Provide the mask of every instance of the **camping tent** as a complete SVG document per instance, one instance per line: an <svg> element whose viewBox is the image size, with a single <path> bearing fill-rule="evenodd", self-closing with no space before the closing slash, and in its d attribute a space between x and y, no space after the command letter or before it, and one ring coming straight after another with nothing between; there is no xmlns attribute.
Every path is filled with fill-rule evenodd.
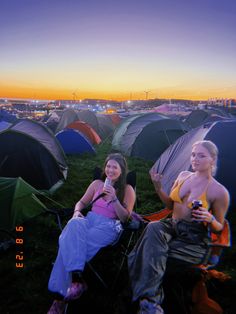
<svg viewBox="0 0 236 314"><path fill-rule="evenodd" d="M112 120L113 124L117 126L118 125L120 124L121 120L120 116L116 113L112 113L114 114L108 114L109 118Z"/></svg>
<svg viewBox="0 0 236 314"><path fill-rule="evenodd" d="M77 116L78 114L78 119L87 123L101 136L99 133L99 123L97 117L95 113L89 110L85 110L81 111L78 111Z"/></svg>
<svg viewBox="0 0 236 314"><path fill-rule="evenodd" d="M236 169L235 165L236 157L236 141L234 137L236 133L236 119L234 120L223 120L207 124L191 130L186 134L182 136L159 157L152 168L163 175L162 184L167 193L169 193L172 185L180 172L186 170L191 170L190 160L192 144L196 141L201 140L211 140L216 144L219 150L218 164L218 168L216 176L216 179L228 189L231 195L231 205L236 205L235 193L236 187Z"/></svg>
<svg viewBox="0 0 236 314"><path fill-rule="evenodd" d="M56 128L55 133L57 133L62 130L69 124L77 120L78 120L78 115L76 111L72 109L67 109L62 112L62 113L59 121Z"/></svg>
<svg viewBox="0 0 236 314"><path fill-rule="evenodd" d="M116 127L111 118L109 115L101 114L97 114L97 118L99 125L99 132L98 132L102 139L105 139L111 136L113 136L114 131Z"/></svg>
<svg viewBox="0 0 236 314"><path fill-rule="evenodd" d="M220 120L226 119L231 117L232 116L228 114L222 110L218 109L209 109L201 110L203 109L192 110L191 112L184 120L186 124L192 128L194 128L204 124L204 123L217 121Z"/></svg>
<svg viewBox="0 0 236 314"><path fill-rule="evenodd" d="M17 117L14 115L5 110L0 109L0 121L5 121L11 123L15 123L17 121Z"/></svg>
<svg viewBox="0 0 236 314"><path fill-rule="evenodd" d="M95 150L90 142L83 134L76 130L72 129L65 129L56 134L56 136L66 154L74 154L91 153L95 154Z"/></svg>
<svg viewBox="0 0 236 314"><path fill-rule="evenodd" d="M46 208L42 202L36 196L39 192L27 183L21 178L12 178L0 177L0 205L1 203L0 212L0 229L8 230L9 231L13 230L15 226L19 225L31 218L36 216L43 212Z"/></svg>
<svg viewBox="0 0 236 314"><path fill-rule="evenodd" d="M90 125L85 122L78 120L71 123L66 127L69 128L74 129L80 132L88 138L92 144L99 144L101 141L101 139L97 133Z"/></svg>
<svg viewBox="0 0 236 314"><path fill-rule="evenodd" d="M41 190L47 190L52 192L63 183L67 176L67 167L63 150L53 134L47 127L40 123L30 120L20 120L15 124L6 124L2 126L2 121L0 124L0 176L7 177L22 177L24 180L35 188Z"/></svg>
<svg viewBox="0 0 236 314"><path fill-rule="evenodd" d="M131 116L122 122L115 131L112 143L112 147L127 156L134 156L142 158L146 160L156 160L166 148L170 145L179 137L188 131L188 128L181 122L175 119L171 119L163 115L156 113L149 113L145 114L142 114Z"/></svg>

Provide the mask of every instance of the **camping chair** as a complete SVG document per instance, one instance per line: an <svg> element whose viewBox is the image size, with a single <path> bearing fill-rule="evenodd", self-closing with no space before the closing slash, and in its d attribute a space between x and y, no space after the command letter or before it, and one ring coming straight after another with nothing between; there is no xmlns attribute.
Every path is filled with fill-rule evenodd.
<svg viewBox="0 0 236 314"><path fill-rule="evenodd" d="M226 280L230 277L214 270L220 261L220 257L224 248L231 246L231 239L230 226L228 220L225 218L223 229L220 233L210 233L211 241L205 257L202 264L190 266L183 262L177 260L171 259L169 265L172 270L169 275L165 276L164 283L164 289L167 295L174 294L174 302L178 301L179 308L175 304L176 313L180 312L185 314L196 313L202 313L199 307L198 310L199 300L201 300L201 305L207 311L203 313L213 313L211 310L215 311L214 313L221 313L221 309L218 303L208 297L207 288L205 283L210 278L222 279ZM171 215L171 210L165 208L159 212L144 216L145 219L151 222L166 218ZM165 297L164 302L165 306L170 306L168 301ZM176 277L173 283L173 273L177 273ZM191 293L189 296L189 286L192 285ZM173 305L171 305L170 312L173 312ZM171 286L168 284L171 280Z"/></svg>

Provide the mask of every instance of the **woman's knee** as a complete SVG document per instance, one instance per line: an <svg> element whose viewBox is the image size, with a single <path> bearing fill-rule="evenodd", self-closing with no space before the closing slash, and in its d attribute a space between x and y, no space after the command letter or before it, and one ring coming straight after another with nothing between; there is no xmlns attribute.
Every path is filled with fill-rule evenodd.
<svg viewBox="0 0 236 314"><path fill-rule="evenodd" d="M165 235L167 231L166 227L165 226L162 222L158 221L154 222L150 222L147 227L146 234L149 238L152 238L156 240L158 239L165 240Z"/></svg>
<svg viewBox="0 0 236 314"><path fill-rule="evenodd" d="M161 225L160 227L160 223L159 221L156 221L148 223L147 227L146 228L146 232L150 233L154 233L159 232Z"/></svg>

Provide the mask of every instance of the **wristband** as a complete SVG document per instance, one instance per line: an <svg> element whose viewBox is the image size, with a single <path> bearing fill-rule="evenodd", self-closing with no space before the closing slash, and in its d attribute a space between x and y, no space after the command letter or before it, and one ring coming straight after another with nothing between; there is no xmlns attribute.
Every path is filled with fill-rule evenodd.
<svg viewBox="0 0 236 314"><path fill-rule="evenodd" d="M211 218L210 224L212 224L212 223L216 218L215 219L214 215L212 215L212 220Z"/></svg>
<svg viewBox="0 0 236 314"><path fill-rule="evenodd" d="M112 203L117 201L119 199L117 197L111 201Z"/></svg>
<svg viewBox="0 0 236 314"><path fill-rule="evenodd" d="M74 214L76 212L81 212L78 210L74 210Z"/></svg>

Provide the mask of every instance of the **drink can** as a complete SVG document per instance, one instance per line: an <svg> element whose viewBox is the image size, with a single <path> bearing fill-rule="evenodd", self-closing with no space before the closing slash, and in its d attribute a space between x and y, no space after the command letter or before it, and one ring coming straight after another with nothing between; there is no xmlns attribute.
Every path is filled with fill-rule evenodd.
<svg viewBox="0 0 236 314"><path fill-rule="evenodd" d="M112 180L108 178L106 178L104 184L104 188L108 186L111 186L112 184Z"/></svg>
<svg viewBox="0 0 236 314"><path fill-rule="evenodd" d="M202 206L202 201L200 200L193 200L192 203L192 209L197 209Z"/></svg>

